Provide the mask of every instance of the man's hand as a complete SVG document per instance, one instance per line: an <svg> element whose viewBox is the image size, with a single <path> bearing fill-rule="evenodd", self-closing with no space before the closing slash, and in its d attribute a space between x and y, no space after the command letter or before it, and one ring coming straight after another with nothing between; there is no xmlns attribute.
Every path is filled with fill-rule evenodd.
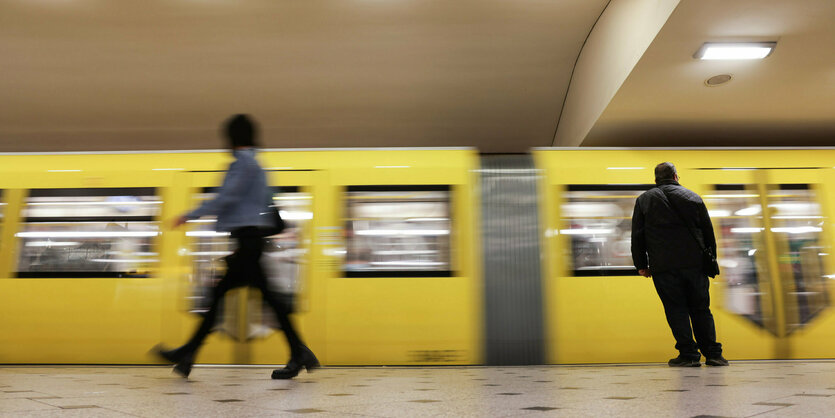
<svg viewBox="0 0 835 418"><path fill-rule="evenodd" d="M641 276L648 278L651 277L651 273L650 273L649 269L639 269L638 272Z"/></svg>
<svg viewBox="0 0 835 418"><path fill-rule="evenodd" d="M172 228L176 228L186 223L188 220L189 219L184 216L179 216L174 220L172 224Z"/></svg>

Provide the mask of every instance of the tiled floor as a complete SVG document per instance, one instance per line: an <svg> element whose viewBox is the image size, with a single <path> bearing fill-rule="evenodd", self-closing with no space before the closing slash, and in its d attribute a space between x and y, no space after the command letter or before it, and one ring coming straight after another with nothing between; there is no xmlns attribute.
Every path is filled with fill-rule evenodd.
<svg viewBox="0 0 835 418"><path fill-rule="evenodd" d="M0 367L0 416L91 416L333 416L541 416L598 417L603 416L670 417L717 416L732 417L835 416L835 361L812 362L734 362L726 368L670 368L664 365L608 366L465 367L396 367L324 368L289 381L270 380L270 368L252 367L195 367L190 380L183 380L162 367Z"/></svg>

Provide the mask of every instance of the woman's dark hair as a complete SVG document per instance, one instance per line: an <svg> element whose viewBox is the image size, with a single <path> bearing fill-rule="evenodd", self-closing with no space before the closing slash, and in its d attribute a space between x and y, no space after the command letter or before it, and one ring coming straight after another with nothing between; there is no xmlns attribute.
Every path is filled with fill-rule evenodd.
<svg viewBox="0 0 835 418"><path fill-rule="evenodd" d="M258 131L256 123L248 116L244 114L236 114L229 118L223 125L223 130L226 138L228 139L230 148L242 146L257 146L256 140Z"/></svg>
<svg viewBox="0 0 835 418"><path fill-rule="evenodd" d="M672 163L668 162L664 162L659 164L655 167L655 179L656 183L666 180L674 180L677 172L675 167Z"/></svg>

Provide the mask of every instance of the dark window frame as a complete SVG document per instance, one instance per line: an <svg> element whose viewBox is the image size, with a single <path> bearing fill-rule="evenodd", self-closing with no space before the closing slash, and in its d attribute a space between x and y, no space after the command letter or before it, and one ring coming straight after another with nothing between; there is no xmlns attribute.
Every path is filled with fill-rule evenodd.
<svg viewBox="0 0 835 418"><path fill-rule="evenodd" d="M569 184L564 186L564 192L586 192L609 191L615 192L622 191L639 191L644 192L656 187L656 184L642 183L635 184ZM573 245L569 244L569 248L572 263L571 268L571 277L615 277L638 276L638 271L634 267L627 269L605 268L576 269L574 265L574 260ZM563 203L569 202L568 198L564 198Z"/></svg>
<svg viewBox="0 0 835 418"><path fill-rule="evenodd" d="M162 201L162 196L158 192L159 187L115 187L111 188L38 188L28 189L20 210L27 208L27 199L31 197L90 197L113 196L153 196ZM19 259L15 259L15 270L12 277L21 279L32 278L72 278L95 279L122 278L148 278L153 276L147 274L140 274L127 271L111 271L107 272L95 271L18 271ZM29 217L23 218L21 224L40 223L106 222L161 222L159 215L155 216L122 216L80 217L76 216L60 217ZM23 239L18 238L18 245L22 245ZM159 237L152 237L152 242Z"/></svg>
<svg viewBox="0 0 835 418"><path fill-rule="evenodd" d="M448 198L448 213L450 229L449 242L449 269L441 270L346 270L342 265L342 278L435 278L454 277L453 260L453 244L452 233L454 229L455 221L453 215L454 188L452 184L437 184L401 185L351 185L345 186L342 195L346 197L348 192L390 192L431 191L446 191ZM343 209L347 215L348 206L346 198ZM346 259L347 257L347 241L346 243Z"/></svg>

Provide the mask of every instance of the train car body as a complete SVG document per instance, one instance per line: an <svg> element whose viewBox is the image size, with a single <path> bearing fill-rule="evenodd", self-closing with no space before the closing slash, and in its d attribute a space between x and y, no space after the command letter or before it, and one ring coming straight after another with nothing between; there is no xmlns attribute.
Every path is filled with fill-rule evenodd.
<svg viewBox="0 0 835 418"><path fill-rule="evenodd" d="M661 361L674 355L674 343L651 279L635 275L630 248L631 216L636 196L654 185L654 166L667 160L676 164L682 185L700 194L707 204L716 234L721 274L711 281L711 305L720 341L728 359L831 358L835 353L835 313L832 308L833 296L832 223L835 206L835 149L715 149L711 150L605 149L538 149L533 154L544 175L540 186L546 268L545 293L548 362L555 363L612 363Z"/></svg>
<svg viewBox="0 0 835 418"><path fill-rule="evenodd" d="M692 149L535 149L531 155L481 156L473 149L348 149L340 150L266 150L258 154L289 230L270 239L265 259L273 286L292 301L302 335L325 365L500 364L556 364L660 362L674 355L674 342L651 280L636 275L630 251L631 214L636 196L654 186L653 167L664 160L676 163L683 185L703 196L713 219L722 274L712 280L711 295L718 336L728 359L831 358L835 355L835 315L832 310L835 261L830 254L835 233L829 221L835 214L835 149ZM147 352L159 341L171 346L185 342L207 305L208 289L223 271L223 258L231 249L228 236L213 230L213 219L204 219L173 230L170 221L214 194L232 157L226 151L30 155L0 154L0 363L147 364L159 361ZM282 364L289 355L256 290L243 288L229 293L224 301L224 316L200 352L199 364Z"/></svg>
<svg viewBox="0 0 835 418"><path fill-rule="evenodd" d="M0 180L2 217L0 266L0 363L70 363L137 364L157 362L148 352L159 341L171 346L184 342L197 323L207 289L222 271L222 256L228 253L228 237L211 230L210 224L192 223L181 229L170 228L172 219L212 195L231 159L228 152L212 152L0 155ZM292 228L272 242L279 277L290 271L296 281L289 284L302 336L324 364L480 364L481 314L476 232L477 223L472 184L478 155L470 149L265 151L258 156L276 192L275 199ZM289 357L282 335L272 331L256 290L242 289L231 292L224 301L225 318L203 346L198 363L281 364Z"/></svg>

